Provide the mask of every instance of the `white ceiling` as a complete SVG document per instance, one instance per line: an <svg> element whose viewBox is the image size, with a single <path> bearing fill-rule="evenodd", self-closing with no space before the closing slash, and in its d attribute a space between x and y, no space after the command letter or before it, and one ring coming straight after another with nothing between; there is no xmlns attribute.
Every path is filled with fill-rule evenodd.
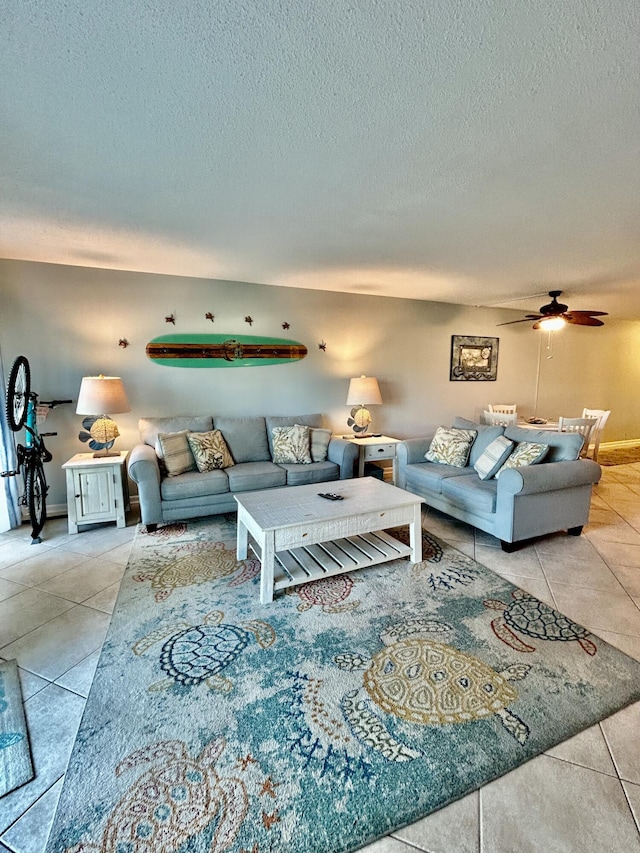
<svg viewBox="0 0 640 853"><path fill-rule="evenodd" d="M0 257L133 270L536 310L549 289L560 289L572 309L605 309L612 317L640 319L640 2L630 0L316 0L3 0L0 33Z"/></svg>

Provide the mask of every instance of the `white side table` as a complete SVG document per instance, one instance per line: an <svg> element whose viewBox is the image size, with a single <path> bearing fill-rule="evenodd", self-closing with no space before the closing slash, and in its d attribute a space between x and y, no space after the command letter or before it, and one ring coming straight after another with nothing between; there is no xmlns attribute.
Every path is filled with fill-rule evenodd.
<svg viewBox="0 0 640 853"><path fill-rule="evenodd" d="M377 436L369 436L349 438L353 443L357 444L359 448L358 471L358 477L362 477L364 473L365 462L371 462L383 460L392 460L393 465L392 472L392 482L395 486L397 478L397 469L396 446L401 440L384 435Z"/></svg>
<svg viewBox="0 0 640 853"><path fill-rule="evenodd" d="M115 521L117 527L126 527L125 513L129 507L128 482L126 472L126 461L130 451L122 451L116 456L97 457L90 453L80 453L75 455L62 466L66 473L68 516L68 530L70 534L77 534L79 525Z"/></svg>

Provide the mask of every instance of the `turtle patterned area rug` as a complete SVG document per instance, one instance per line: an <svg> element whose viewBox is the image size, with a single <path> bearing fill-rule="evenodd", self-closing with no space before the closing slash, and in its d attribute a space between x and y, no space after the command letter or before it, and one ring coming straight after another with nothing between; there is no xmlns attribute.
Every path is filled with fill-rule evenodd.
<svg viewBox="0 0 640 853"><path fill-rule="evenodd" d="M16 660L0 662L0 797L31 780L34 776L22 697Z"/></svg>
<svg viewBox="0 0 640 853"><path fill-rule="evenodd" d="M236 561L234 516L172 525L149 535L139 529L76 741L47 850L51 853L143 853L337 853L356 849L455 800L640 698L640 664L453 548L424 533L424 562L413 565L405 559L300 586L260 605L258 560Z"/></svg>

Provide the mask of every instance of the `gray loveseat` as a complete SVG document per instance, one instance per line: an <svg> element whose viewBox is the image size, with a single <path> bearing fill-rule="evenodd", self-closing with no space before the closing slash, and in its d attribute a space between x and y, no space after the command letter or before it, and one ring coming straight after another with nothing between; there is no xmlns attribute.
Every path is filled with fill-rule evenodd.
<svg viewBox="0 0 640 853"><path fill-rule="evenodd" d="M142 522L152 531L159 524L234 511L238 508L233 494L247 491L324 482L352 477L359 448L347 440L332 437L329 442L326 460L308 463L276 464L272 461L272 427L299 424L318 429L323 427L322 414L285 417L241 417L213 416L157 418L141 419L139 425L141 444L135 446L130 455L128 469L130 478L137 484ZM220 429L235 464L231 467L204 472L192 471L169 477L163 471L156 450L158 434L176 433L183 430L202 433Z"/></svg>
<svg viewBox="0 0 640 853"><path fill-rule="evenodd" d="M577 434L530 430L514 426L503 427L482 425L457 417L452 427L476 430L478 434L472 446L467 467L461 468L425 460L433 436L405 440L397 445L398 485L422 497L428 505L497 537L505 551L512 551L519 542L561 530L578 536L588 520L592 486L600 480L601 467L591 460L579 457L583 437ZM502 435L515 442L545 443L550 447L542 462L524 467L504 470L498 479L481 480L473 466L481 454L496 437Z"/></svg>

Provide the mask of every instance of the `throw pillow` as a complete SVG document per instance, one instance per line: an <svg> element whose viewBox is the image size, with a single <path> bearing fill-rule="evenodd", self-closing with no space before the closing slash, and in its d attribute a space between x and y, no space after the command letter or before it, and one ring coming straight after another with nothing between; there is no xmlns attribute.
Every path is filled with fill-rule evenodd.
<svg viewBox="0 0 640 853"><path fill-rule="evenodd" d="M187 439L197 466L198 471L202 473L217 469L227 468L234 465L234 461L229 451L224 438L219 429L203 433L189 433Z"/></svg>
<svg viewBox="0 0 640 853"><path fill-rule="evenodd" d="M535 464L541 461L547 453L549 449L549 445L527 442L521 442L516 444L515 448L499 470L495 475L497 480L503 471L510 468L524 467Z"/></svg>
<svg viewBox="0 0 640 853"><path fill-rule="evenodd" d="M187 439L189 433L187 429L180 432L164 434L159 432L157 440L157 451L164 464L168 477L179 475L183 473L196 470L196 464Z"/></svg>
<svg viewBox="0 0 640 853"><path fill-rule="evenodd" d="M462 468L466 467L471 446L477 435L476 430L438 427L425 457L429 461Z"/></svg>
<svg viewBox="0 0 640 853"><path fill-rule="evenodd" d="M272 431L273 462L277 464L299 463L308 464L312 462L310 450L309 427L300 425L275 427Z"/></svg>
<svg viewBox="0 0 640 853"><path fill-rule="evenodd" d="M476 461L473 467L478 474L481 480L487 480L494 476L500 469L507 458L511 453L514 447L514 442L508 439L503 436L499 436L492 441Z"/></svg>
<svg viewBox="0 0 640 853"><path fill-rule="evenodd" d="M330 429L310 428L310 449L311 457L313 462L325 461L327 459L328 447L332 434Z"/></svg>

